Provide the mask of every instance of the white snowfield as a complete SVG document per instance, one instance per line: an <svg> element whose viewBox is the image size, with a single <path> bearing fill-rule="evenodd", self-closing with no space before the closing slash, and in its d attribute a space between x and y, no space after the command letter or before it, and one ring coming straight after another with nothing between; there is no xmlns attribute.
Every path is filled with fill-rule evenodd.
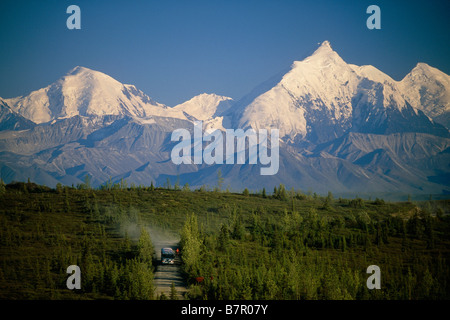
<svg viewBox="0 0 450 320"><path fill-rule="evenodd" d="M33 92L26 96L5 100L11 108L26 118L36 123L48 122L55 119L68 118L78 115L84 116L127 115L142 118L153 116L166 116L178 118L185 118L183 113L156 102L132 85L123 84L109 76L103 73L79 66L73 69L65 76L45 88Z"/></svg>
<svg viewBox="0 0 450 320"><path fill-rule="evenodd" d="M409 103L414 109L422 111L432 119L450 112L450 77L439 70L430 66L425 63L418 63L415 68L400 81L396 81L384 73L374 67L369 65L363 66L350 65L359 75L384 85L385 92L385 96L392 97L399 102L403 99Z"/></svg>
<svg viewBox="0 0 450 320"><path fill-rule="evenodd" d="M437 69L430 66L424 63L418 63L414 69L400 81L399 86L405 98L413 107L421 110L431 118L443 117L447 119L444 124L449 128L450 122L450 76Z"/></svg>
<svg viewBox="0 0 450 320"><path fill-rule="evenodd" d="M231 106L232 98L221 96L214 94L208 94L204 93L199 95L198 95L187 101L174 107L173 109L178 110L185 112L194 117L198 120L206 120L214 118L217 114L219 115L227 110Z"/></svg>
<svg viewBox="0 0 450 320"><path fill-rule="evenodd" d="M297 135L306 135L308 123L305 116L309 109L315 110L328 109L334 119L347 118L351 116L351 99L356 89L359 78L348 65L331 48L329 42L325 41L311 56L302 61L295 61L290 70L276 86L261 95L248 105L244 112L239 124L243 126L249 125L254 128L280 128L280 137L288 136L293 138Z"/></svg>
<svg viewBox="0 0 450 320"><path fill-rule="evenodd" d="M317 123L325 122L324 126L336 125L347 129L354 123L363 123L369 120L386 118L386 109L404 110L408 102L416 113L420 109L428 116L446 126L450 127L450 76L421 62L402 81L396 81L373 66L358 66L346 63L332 48L328 41L324 41L312 55L301 61L295 61L281 80L244 103L225 96L204 93L172 108L156 102L132 85L124 84L101 72L82 67L76 67L55 83L24 96L4 100L11 109L27 119L37 123L44 123L58 119L76 116L128 115L138 119L140 123L153 123L152 116L168 117L192 121L202 120L207 131L234 127L260 129L280 129L280 138L291 139L305 137ZM372 108L370 113L358 111L368 105Z"/></svg>
<svg viewBox="0 0 450 320"><path fill-rule="evenodd" d="M280 128L280 136L293 138L297 135L306 136L310 122L316 120L313 115L318 111L325 115L334 123L347 121L358 114L354 109L367 104L372 106L374 113L378 112L380 117L386 108L395 108L401 111L409 103L415 110L420 109L430 117L441 115L450 112L450 77L442 72L423 63L419 63L402 81L398 82L373 66L358 66L346 63L331 47L329 41L324 41L318 49L310 56L302 61L295 61L292 65L291 69L278 84L252 101L245 109L240 120L239 125L244 127L249 126L253 128ZM358 100L354 101L355 96Z"/></svg>

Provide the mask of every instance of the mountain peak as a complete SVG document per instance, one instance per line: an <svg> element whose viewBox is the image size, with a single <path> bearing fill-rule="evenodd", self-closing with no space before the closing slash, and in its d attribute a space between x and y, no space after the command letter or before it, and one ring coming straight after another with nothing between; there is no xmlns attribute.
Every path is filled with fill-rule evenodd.
<svg viewBox="0 0 450 320"><path fill-rule="evenodd" d="M416 68L418 67L422 68L427 67L431 67L427 64L422 62L418 62L420 63L417 63Z"/></svg>
<svg viewBox="0 0 450 320"><path fill-rule="evenodd" d="M329 41L328 40L324 40L312 55L313 56L319 54L328 54L332 52L334 52Z"/></svg>
<svg viewBox="0 0 450 320"><path fill-rule="evenodd" d="M72 87L82 89L80 88L89 87L93 88L96 87L104 87L104 89L115 87L121 87L124 85L118 81L105 73L80 66L76 66L59 79L59 82L68 84Z"/></svg>
<svg viewBox="0 0 450 320"><path fill-rule="evenodd" d="M67 75L75 75L79 73L89 71L91 72L94 71L85 67L79 66L77 66L75 67L68 72Z"/></svg>
<svg viewBox="0 0 450 320"><path fill-rule="evenodd" d="M426 63L418 62L415 67L412 69L410 73L429 73L433 68L427 64Z"/></svg>
<svg viewBox="0 0 450 320"><path fill-rule="evenodd" d="M180 110L194 117L199 120L206 120L218 115L227 110L231 105L232 98L215 94L202 93L198 95L183 103L172 108L175 110Z"/></svg>
<svg viewBox="0 0 450 320"><path fill-rule="evenodd" d="M313 54L302 61L302 62L306 62L310 63L312 62L318 66L327 66L331 64L347 64L343 60L338 53L333 50L329 41L325 40L320 45L314 52Z"/></svg>
<svg viewBox="0 0 450 320"><path fill-rule="evenodd" d="M327 40L326 40L322 42L320 46L320 47L332 49L331 46L330 42Z"/></svg>
<svg viewBox="0 0 450 320"><path fill-rule="evenodd" d="M439 70L425 63L418 63L400 82L404 94L408 102L415 108L421 110L435 121L442 124L448 128L450 128L450 76Z"/></svg>
<svg viewBox="0 0 450 320"><path fill-rule="evenodd" d="M413 74L420 74L433 75L439 77L443 77L448 79L448 75L438 69L431 66L425 63L420 62L411 70L410 75Z"/></svg>
<svg viewBox="0 0 450 320"><path fill-rule="evenodd" d="M72 117L78 115L84 116L129 115L136 117L142 117L162 113L165 105L157 103L134 86L124 84L104 73L80 66L76 66L57 81L44 88L31 92L28 96L13 98L6 101L12 109L28 119L36 123L48 122L55 119Z"/></svg>
<svg viewBox="0 0 450 320"><path fill-rule="evenodd" d="M446 84L443 86L446 87L450 81L450 77L446 74L438 69L431 66L425 63L420 62L405 76L402 82L410 82L421 81L428 77L432 81L438 81Z"/></svg>

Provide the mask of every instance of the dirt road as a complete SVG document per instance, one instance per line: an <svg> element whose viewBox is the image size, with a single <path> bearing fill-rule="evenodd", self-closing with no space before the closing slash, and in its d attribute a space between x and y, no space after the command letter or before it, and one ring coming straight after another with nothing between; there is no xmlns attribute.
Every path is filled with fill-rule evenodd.
<svg viewBox="0 0 450 320"><path fill-rule="evenodd" d="M171 265L166 265L158 264L154 274L155 294L159 296L162 292L169 298L172 283L174 283L176 291L177 291L178 299L184 299L184 294L188 291L180 272L180 262L178 256L175 260L175 264ZM162 232L159 230L150 230L149 232L155 249L157 261L160 261L161 257L161 248L170 247L175 250L178 246L179 239L172 235Z"/></svg>
<svg viewBox="0 0 450 320"><path fill-rule="evenodd" d="M160 296L162 292L169 298L172 282L173 282L178 295L178 299L184 299L184 294L188 291L180 272L179 258L176 265L166 265L158 264L154 274L155 296ZM161 256L161 248L170 247L176 250L177 247L180 240L179 235L167 231L159 227L153 226L146 226L145 228L150 236L154 247L157 261L160 262ZM131 223L124 226L122 232L137 241L140 235L140 228L136 223Z"/></svg>

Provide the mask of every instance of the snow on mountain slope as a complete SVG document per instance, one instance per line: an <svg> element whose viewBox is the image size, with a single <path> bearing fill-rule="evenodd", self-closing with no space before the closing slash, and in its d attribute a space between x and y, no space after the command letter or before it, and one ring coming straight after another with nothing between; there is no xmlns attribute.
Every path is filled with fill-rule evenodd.
<svg viewBox="0 0 450 320"><path fill-rule="evenodd" d="M114 182L124 178L130 183L148 184L153 181L160 185L169 179L194 186L216 183L218 168L224 174L225 184L239 190L245 187L257 189L282 183L289 187L311 189L318 192L364 192L449 193L448 172L450 136L447 129L431 121L419 108L440 110L448 99L448 76L425 65L420 65L399 83L373 66L357 66L346 63L326 41L310 57L293 63L291 67L267 81L234 104L230 98L213 94L201 94L173 108L155 102L132 85L125 85L100 72L78 67L56 82L27 96L0 101L0 170L5 181L26 181L29 176L34 181L53 186L58 182L66 184L81 183L87 173L92 176L94 186L112 178ZM190 164L186 166L177 166L170 159L170 152L177 143L170 140L171 134L176 128L186 128L192 132L192 120L203 120L204 131L244 128L278 128L284 140L295 143L280 143L279 170L275 176L261 176L258 165L242 164L215 166ZM23 120L32 125L28 130L16 124ZM36 125L22 116L42 124Z"/></svg>
<svg viewBox="0 0 450 320"><path fill-rule="evenodd" d="M425 114L449 128L450 128L450 76L424 63L418 63L416 67L399 82L403 94L406 100L415 108L422 110Z"/></svg>
<svg viewBox="0 0 450 320"><path fill-rule="evenodd" d="M5 130L22 130L29 129L35 126L34 123L26 119L17 113L12 110L4 100L0 97L0 131Z"/></svg>
<svg viewBox="0 0 450 320"><path fill-rule="evenodd" d="M379 106L380 108L391 107L396 107L399 111L406 107L405 99L401 93L401 89L397 82L389 76L376 68L370 65L358 66L350 64L349 65L360 77L369 79L374 82L382 84L382 95L383 99L378 101L380 105ZM376 103L375 99L372 99L372 103Z"/></svg>
<svg viewBox="0 0 450 320"><path fill-rule="evenodd" d="M163 115L178 118L185 118L181 112L177 112L166 106L156 102L132 85L123 84L103 73L79 66L73 69L66 75L54 83L44 88L31 92L28 96L6 99L11 108L26 118L36 123L44 123L55 119L72 117L77 115L90 116L117 115L128 115L138 117L147 117L153 115Z"/></svg>
<svg viewBox="0 0 450 320"><path fill-rule="evenodd" d="M267 128L279 128L281 137L287 140L301 140L305 139L315 142L324 142L336 138L349 131L381 134L386 133L418 131L446 136L448 131L433 122L410 105L402 92L403 86L373 66L359 66L348 64L332 49L328 41L324 41L312 55L301 61L295 61L290 69L277 84L239 107L239 115L233 117L238 127ZM402 125L396 126L396 121Z"/></svg>
<svg viewBox="0 0 450 320"><path fill-rule="evenodd" d="M264 93L251 102L245 109L240 120L240 126L250 126L254 128L280 128L280 137L287 136L294 139L297 135L305 137L308 132L310 111L320 111L337 121L341 121L350 117L351 113L351 98L357 86L358 76L332 49L327 40L310 56L302 61L295 61L290 70L275 87Z"/></svg>
<svg viewBox="0 0 450 320"><path fill-rule="evenodd" d="M369 65L358 66L353 64L349 64L350 67L359 75L373 81L383 83L392 83L397 82L389 76L373 66Z"/></svg>
<svg viewBox="0 0 450 320"><path fill-rule="evenodd" d="M174 109L182 111L194 117L198 120L207 120L220 115L224 112L231 106L232 98L227 97L214 94L208 94L205 93L198 95L187 101L172 108Z"/></svg>
<svg viewBox="0 0 450 320"><path fill-rule="evenodd" d="M416 67L400 81L396 81L381 71L370 65L360 66L350 65L355 71L359 75L373 81L384 84L384 90L385 104L395 103L399 106L403 105L402 100L406 101L416 110L421 110L429 117L435 121L445 125L448 129L450 126L450 77L439 70L424 63L418 63ZM390 97L390 101L386 100L386 97Z"/></svg>

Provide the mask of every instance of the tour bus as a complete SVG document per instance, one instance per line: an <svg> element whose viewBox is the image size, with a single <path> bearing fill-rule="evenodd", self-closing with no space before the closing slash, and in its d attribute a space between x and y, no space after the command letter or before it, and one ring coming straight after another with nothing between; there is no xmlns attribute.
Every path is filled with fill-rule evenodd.
<svg viewBox="0 0 450 320"><path fill-rule="evenodd" d="M164 264L174 264L175 254L175 253L172 248L162 248L161 251L161 263Z"/></svg>

